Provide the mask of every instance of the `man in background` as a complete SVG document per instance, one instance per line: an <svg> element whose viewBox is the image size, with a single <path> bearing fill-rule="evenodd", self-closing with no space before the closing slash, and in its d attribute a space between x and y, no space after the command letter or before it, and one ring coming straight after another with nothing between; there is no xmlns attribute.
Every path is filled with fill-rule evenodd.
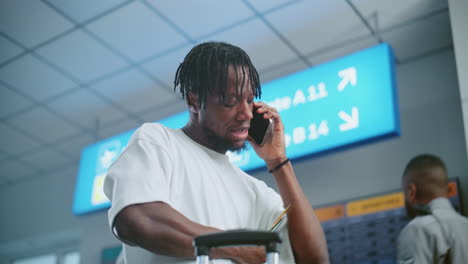
<svg viewBox="0 0 468 264"><path fill-rule="evenodd" d="M448 199L448 178L445 164L439 157L429 154L424 154L415 157L409 161L403 173L402 182L405 199L405 205L408 216L412 219L406 227L401 231L397 243L397 257L398 263L419 263L423 264L430 263L468 263L468 218L462 216L455 211Z"/></svg>

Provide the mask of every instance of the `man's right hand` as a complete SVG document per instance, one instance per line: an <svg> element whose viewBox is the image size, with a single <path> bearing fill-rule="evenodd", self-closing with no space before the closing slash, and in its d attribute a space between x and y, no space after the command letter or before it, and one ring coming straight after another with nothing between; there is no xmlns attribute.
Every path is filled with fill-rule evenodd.
<svg viewBox="0 0 468 264"><path fill-rule="evenodd" d="M265 248L260 246L245 246L243 247L235 247L217 248L212 250L212 254L209 256L215 259L230 259L239 264L262 264L266 262Z"/></svg>

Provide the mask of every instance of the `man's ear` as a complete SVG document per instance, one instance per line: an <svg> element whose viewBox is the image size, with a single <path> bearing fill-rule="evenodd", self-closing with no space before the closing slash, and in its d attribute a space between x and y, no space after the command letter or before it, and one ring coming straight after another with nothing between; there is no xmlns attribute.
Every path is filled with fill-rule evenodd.
<svg viewBox="0 0 468 264"><path fill-rule="evenodd" d="M409 183L407 186L406 191L405 189L407 200L411 205L413 205L417 203L416 197L417 189L416 185L413 183Z"/></svg>
<svg viewBox="0 0 468 264"><path fill-rule="evenodd" d="M198 113L200 111L200 107L198 101L198 97L194 94L191 92L188 93L187 101L189 108L189 110L193 113Z"/></svg>

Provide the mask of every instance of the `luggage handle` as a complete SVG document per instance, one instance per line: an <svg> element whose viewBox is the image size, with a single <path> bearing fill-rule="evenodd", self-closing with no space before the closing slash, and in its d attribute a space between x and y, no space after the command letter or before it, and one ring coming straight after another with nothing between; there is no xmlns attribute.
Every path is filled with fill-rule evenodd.
<svg viewBox="0 0 468 264"><path fill-rule="evenodd" d="M235 230L231 230L222 232L212 233L201 235L194 238L194 244L196 251L196 256L205 256L209 255L210 249L214 247L232 246L245 245L261 245L265 246L267 253L278 252L277 245L281 240L277 232L263 231L259 231L240 229Z"/></svg>

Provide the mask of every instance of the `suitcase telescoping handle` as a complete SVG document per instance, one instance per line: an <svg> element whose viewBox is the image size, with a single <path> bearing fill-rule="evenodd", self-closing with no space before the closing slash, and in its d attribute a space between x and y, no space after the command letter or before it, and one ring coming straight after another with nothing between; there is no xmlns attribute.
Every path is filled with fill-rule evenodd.
<svg viewBox="0 0 468 264"><path fill-rule="evenodd" d="M232 246L253 245L264 245L267 253L267 263L277 264L279 256L278 251L277 244L282 242L277 232L244 230L233 230L216 233L212 233L198 236L194 238L194 243L197 259L197 264L209 264L209 252L211 248L218 247Z"/></svg>

